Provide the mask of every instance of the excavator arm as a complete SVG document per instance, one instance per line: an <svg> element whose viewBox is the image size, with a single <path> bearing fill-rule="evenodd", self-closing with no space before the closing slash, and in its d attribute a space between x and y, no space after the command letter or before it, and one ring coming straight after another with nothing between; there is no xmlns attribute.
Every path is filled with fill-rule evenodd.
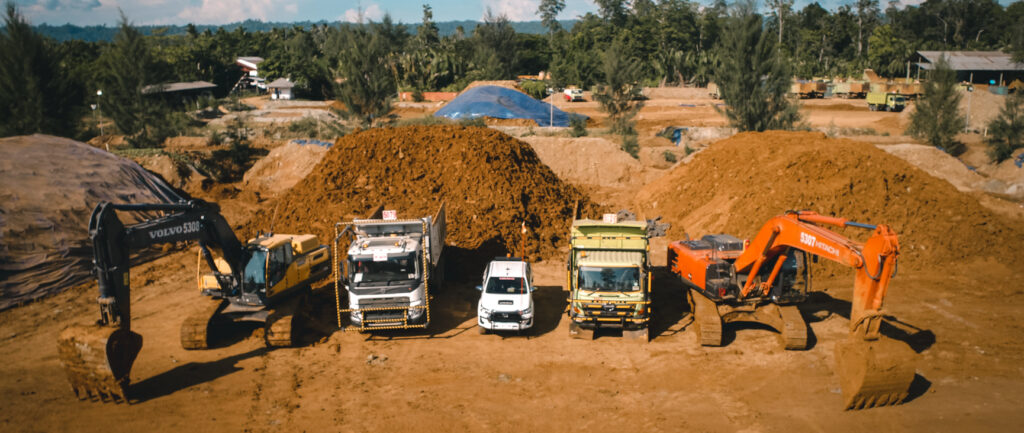
<svg viewBox="0 0 1024 433"><path fill-rule="evenodd" d="M101 201L95 208L90 219L89 232L93 244L94 260L94 272L98 280L100 317L94 327L70 327L63 331L58 342L59 354L73 388L79 397L123 398L129 382L128 374L142 344L142 336L131 331L130 279L129 275L131 251L152 245L197 240L207 262L214 271L223 292L228 295L240 287L242 269L247 253L216 206L197 200L172 204L115 204ZM117 216L117 211L154 212L169 212L165 215L126 227ZM231 268L231 275L218 274L209 247L219 248Z"/></svg>
<svg viewBox="0 0 1024 433"><path fill-rule="evenodd" d="M896 271L899 246L896 233L888 226L857 223L841 218L824 216L811 212L788 212L769 220L734 263L737 273L749 275L740 292L743 297L765 294L777 277L785 255L793 248L854 268L856 272L850 314L850 337L835 344L835 355L845 408L854 409L895 404L906 398L915 373L915 353L903 343L884 338L879 333L883 317L881 310L890 280ZM863 245L821 226L855 227L873 230L873 234ZM765 263L775 263L766 280L759 282L754 276L760 274Z"/></svg>
<svg viewBox="0 0 1024 433"><path fill-rule="evenodd" d="M741 290L741 297L747 297L760 291L766 294L776 279L783 261L781 257L793 248L854 268L856 272L850 320L852 332L868 340L877 339L881 316L880 310L887 291L889 282L896 269L899 250L898 237L892 229L885 225L871 225L849 221L842 218L823 216L813 212L801 211L788 213L773 218L764 225L746 249L733 263L738 274L757 275L765 264L776 258L774 267L766 280L758 282L756 278L748 278ZM826 224L838 227L855 227L873 230L872 236L862 245L817 224Z"/></svg>

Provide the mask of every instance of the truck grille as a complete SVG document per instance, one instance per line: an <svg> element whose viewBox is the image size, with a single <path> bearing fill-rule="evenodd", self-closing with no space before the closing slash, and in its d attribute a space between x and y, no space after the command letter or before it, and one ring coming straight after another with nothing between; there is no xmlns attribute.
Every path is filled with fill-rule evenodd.
<svg viewBox="0 0 1024 433"><path fill-rule="evenodd" d="M491 320L495 322L513 322L518 323L522 320L520 312L494 312L491 316Z"/></svg>
<svg viewBox="0 0 1024 433"><path fill-rule="evenodd" d="M359 310L365 322L393 321L401 321L405 318L406 312L410 304L409 297L400 297L396 298L375 298L361 300Z"/></svg>
<svg viewBox="0 0 1024 433"><path fill-rule="evenodd" d="M583 312L585 316L596 317L624 317L628 315L632 315L635 310L634 304L610 303L599 304L595 303L587 303L583 305Z"/></svg>

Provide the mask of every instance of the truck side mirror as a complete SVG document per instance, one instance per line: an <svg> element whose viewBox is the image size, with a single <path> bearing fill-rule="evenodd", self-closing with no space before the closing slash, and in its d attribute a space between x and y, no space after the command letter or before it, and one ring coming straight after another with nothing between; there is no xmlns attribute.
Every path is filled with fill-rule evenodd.
<svg viewBox="0 0 1024 433"><path fill-rule="evenodd" d="M477 285L476 287L475 285L476 290L481 291L483 290L483 287L481 285Z"/></svg>

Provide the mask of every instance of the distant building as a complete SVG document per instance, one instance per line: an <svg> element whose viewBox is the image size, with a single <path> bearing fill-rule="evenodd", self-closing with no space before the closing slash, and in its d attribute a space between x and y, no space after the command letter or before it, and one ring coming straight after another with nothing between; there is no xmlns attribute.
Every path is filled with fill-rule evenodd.
<svg viewBox="0 0 1024 433"><path fill-rule="evenodd" d="M293 99L293 95L292 90L295 84L286 78L279 78L267 85L268 90L271 95L271 99L288 100Z"/></svg>
<svg viewBox="0 0 1024 433"><path fill-rule="evenodd" d="M921 69L927 71L934 68L934 63L944 56L952 69L956 71L958 81L976 84L993 84L1001 86L1016 79L1024 79L1024 64L1013 62L1009 54L998 51L917 51L917 66Z"/></svg>
<svg viewBox="0 0 1024 433"><path fill-rule="evenodd" d="M259 77L258 70L259 64L265 60L261 57L249 56L247 57L238 57L236 60L236 64L240 66L250 77Z"/></svg>
<svg viewBox="0 0 1024 433"><path fill-rule="evenodd" d="M183 105L198 101L202 97L212 97L214 90L218 87L214 84L206 81L195 81L191 82L179 82L150 85L144 86L141 90L142 94L152 97L159 97L169 102L181 104Z"/></svg>

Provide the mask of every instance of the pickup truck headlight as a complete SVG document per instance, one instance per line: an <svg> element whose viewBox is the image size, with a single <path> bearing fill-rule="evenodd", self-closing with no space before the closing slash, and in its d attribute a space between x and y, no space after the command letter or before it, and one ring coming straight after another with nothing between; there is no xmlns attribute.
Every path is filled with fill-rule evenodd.
<svg viewBox="0 0 1024 433"><path fill-rule="evenodd" d="M491 314L491 310L487 310L489 309L483 307L479 307L478 309L478 313L480 316L485 318L489 318Z"/></svg>
<svg viewBox="0 0 1024 433"><path fill-rule="evenodd" d="M532 306L522 310L521 315L524 316L528 316L532 315L533 311L533 307Z"/></svg>

